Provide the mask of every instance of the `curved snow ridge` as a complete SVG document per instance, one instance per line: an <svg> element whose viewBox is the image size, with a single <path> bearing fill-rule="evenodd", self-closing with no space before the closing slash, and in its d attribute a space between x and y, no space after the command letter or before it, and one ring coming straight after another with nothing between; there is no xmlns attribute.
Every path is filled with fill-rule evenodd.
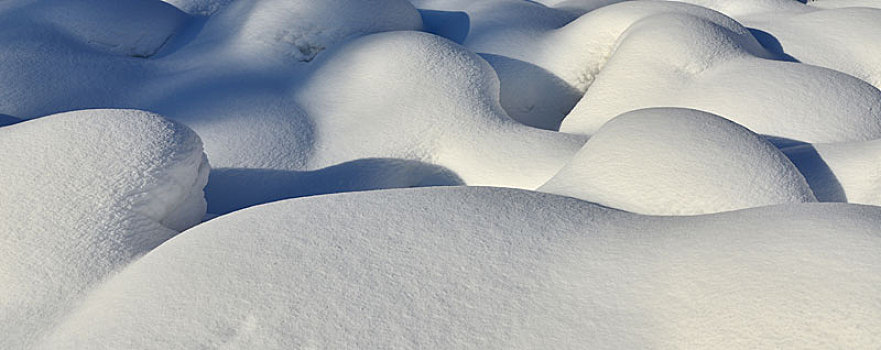
<svg viewBox="0 0 881 350"><path fill-rule="evenodd" d="M562 123L560 130L573 133L592 134L606 122L619 114L632 110L653 107L678 107L698 109L720 115L761 134L807 142L842 142L871 140L881 137L881 91L861 80L830 69L795 63L770 60L755 56L757 42L747 33L737 33L715 23L692 15L670 13L648 17L631 26L622 37L616 50L583 97ZM767 96L776 96L772 102Z"/></svg>
<svg viewBox="0 0 881 350"><path fill-rule="evenodd" d="M390 32L369 35L341 46L324 59L314 62L316 68L301 87L293 92L303 109L314 124L315 140L314 153L309 163L310 170L365 158L395 158L419 161L446 167L469 185L489 185L535 189L554 175L583 144L583 137L529 128L510 119L499 104L499 82L492 68L480 57L448 40L430 34L415 32Z"/></svg>
<svg viewBox="0 0 881 350"><path fill-rule="evenodd" d="M804 348L829 347L866 348L880 343L881 301L880 208L838 204L795 204L692 217L648 217L612 210L575 199L528 191L498 188L450 187L364 192L295 199L250 208L206 222L165 243L96 289L38 348L182 348L223 347L232 349L313 347L320 348L653 348L716 347L721 343L743 348L793 347Z"/></svg>
<svg viewBox="0 0 881 350"><path fill-rule="evenodd" d="M538 190L570 196L615 208L648 215L696 215L778 204L811 202L816 200L808 184L795 166L775 147L760 136L737 124L718 116L695 110L668 108L653 108L624 113L605 124L584 146L560 172Z"/></svg>
<svg viewBox="0 0 881 350"><path fill-rule="evenodd" d="M2 348L25 348L72 306L83 292L110 273L184 229L194 225L204 216L206 204L202 192L208 177L208 169L198 137L189 129L148 112L132 110L88 110L63 113L0 128L0 148L17 151L0 154L3 176L0 182L0 271L0 333L4 334L0 342Z"/></svg>
<svg viewBox="0 0 881 350"><path fill-rule="evenodd" d="M310 61L320 52L353 36L385 31L406 30L419 30L422 26L421 15L407 0L371 0L367 1L337 0L314 1L308 0L266 0L257 2L251 1L233 2L212 16L200 34L204 40L224 40L227 47L226 55L243 55L258 60L264 59L265 55L288 57L305 62Z"/></svg>

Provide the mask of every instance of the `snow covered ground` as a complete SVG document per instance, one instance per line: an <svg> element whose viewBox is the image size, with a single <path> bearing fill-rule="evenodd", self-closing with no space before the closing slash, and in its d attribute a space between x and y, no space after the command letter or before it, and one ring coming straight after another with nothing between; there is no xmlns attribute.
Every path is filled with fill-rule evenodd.
<svg viewBox="0 0 881 350"><path fill-rule="evenodd" d="M877 348L881 341L881 53L881 0L535 0L0 0L0 349L71 349L510 348Z"/></svg>

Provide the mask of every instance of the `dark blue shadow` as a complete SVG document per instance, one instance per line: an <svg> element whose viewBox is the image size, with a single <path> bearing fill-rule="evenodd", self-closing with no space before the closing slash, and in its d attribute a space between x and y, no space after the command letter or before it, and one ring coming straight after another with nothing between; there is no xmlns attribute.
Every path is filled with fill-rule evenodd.
<svg viewBox="0 0 881 350"><path fill-rule="evenodd" d="M828 165L812 144L802 142L783 138L765 136L767 139L776 146L787 156L803 175L818 200L824 202L847 202L847 198L841 183Z"/></svg>
<svg viewBox="0 0 881 350"><path fill-rule="evenodd" d="M463 12L453 11L419 10L422 17L424 31L444 37L459 44L463 44L470 31L470 18L467 13Z"/></svg>
<svg viewBox="0 0 881 350"><path fill-rule="evenodd" d="M2 114L0 114L0 127L11 125L23 121L19 119L8 115Z"/></svg>
<svg viewBox="0 0 881 350"><path fill-rule="evenodd" d="M790 55L786 54L779 40L771 34L761 30L753 28L747 28L751 33L762 46L770 52L778 56L778 59L782 61L800 63L800 61Z"/></svg>

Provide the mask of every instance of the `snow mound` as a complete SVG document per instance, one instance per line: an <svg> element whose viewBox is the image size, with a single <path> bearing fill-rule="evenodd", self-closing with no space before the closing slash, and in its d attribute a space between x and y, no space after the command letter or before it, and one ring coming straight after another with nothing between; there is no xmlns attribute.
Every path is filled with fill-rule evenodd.
<svg viewBox="0 0 881 350"><path fill-rule="evenodd" d="M132 110L90 110L64 113L0 128L0 168L0 302L0 347L7 349L25 348L87 289L115 269L155 247L181 230L197 224L205 213L205 201L202 194L209 173L199 139L191 130L151 113Z"/></svg>
<svg viewBox="0 0 881 350"><path fill-rule="evenodd" d="M608 122L596 133L561 171L538 190L580 198L611 207L648 215L689 215L710 213L777 204L807 202L815 200L810 188L798 170L778 149L758 135L724 118L696 110L661 108L639 110L625 113Z"/></svg>
<svg viewBox="0 0 881 350"><path fill-rule="evenodd" d="M673 348L730 346L740 348L821 347L869 348L881 342L881 279L877 272L881 267L880 209L842 204L797 204L694 217L648 217L616 211L571 198L513 189L461 187L364 192L297 199L246 209L202 224L170 240L102 285L41 345L46 349L70 348L111 349L135 347L148 349L222 347L231 349L304 348Z"/></svg>
<svg viewBox="0 0 881 350"><path fill-rule="evenodd" d="M774 61L761 57L767 55L747 30L736 23L736 30L693 15L677 13L666 13L647 17L631 25L619 40L617 46L583 97L562 123L560 130L566 132L592 134L608 120L627 111L652 107L677 107L697 109L720 115L761 134L805 142L820 143L864 141L881 137L881 92L866 82L830 69L789 62ZM601 13L602 8L584 17ZM632 3L624 3L603 8L610 8ZM768 96L774 96L773 102L768 102Z"/></svg>

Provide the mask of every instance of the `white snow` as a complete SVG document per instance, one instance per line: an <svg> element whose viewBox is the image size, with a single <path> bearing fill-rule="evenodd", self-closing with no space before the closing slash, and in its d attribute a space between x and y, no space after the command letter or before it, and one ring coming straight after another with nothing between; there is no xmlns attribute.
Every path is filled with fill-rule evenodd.
<svg viewBox="0 0 881 350"><path fill-rule="evenodd" d="M728 120L708 113L685 109L660 108L639 110L625 113L609 121L596 133L561 171L538 190L565 195L632 212L653 215L689 215L710 213L777 204L810 202L816 199L799 170L776 148L760 136Z"/></svg>
<svg viewBox="0 0 881 350"><path fill-rule="evenodd" d="M39 348L47 349L70 348L113 349L135 347L147 349L186 348L288 349L293 348L472 348L476 349L555 348L800 348L870 348L881 341L877 330L881 325L881 237L879 208L848 205L793 204L698 217L648 217L611 210L570 198L513 189L460 187L377 191L288 200L247 209L207 222L178 236L136 262L96 290Z"/></svg>
<svg viewBox="0 0 881 350"><path fill-rule="evenodd" d="M198 137L189 129L148 112L128 110L90 110L64 113L0 128L0 169L0 286L0 347L7 349L24 348L55 322L57 317L70 307L84 291L111 272L181 231L198 223L204 214L206 204L202 194L208 175L208 168Z"/></svg>
<svg viewBox="0 0 881 350"><path fill-rule="evenodd" d="M881 194L881 3L867 0L642 0L0 0L0 349L165 348L867 348L879 343L879 207Z"/></svg>

